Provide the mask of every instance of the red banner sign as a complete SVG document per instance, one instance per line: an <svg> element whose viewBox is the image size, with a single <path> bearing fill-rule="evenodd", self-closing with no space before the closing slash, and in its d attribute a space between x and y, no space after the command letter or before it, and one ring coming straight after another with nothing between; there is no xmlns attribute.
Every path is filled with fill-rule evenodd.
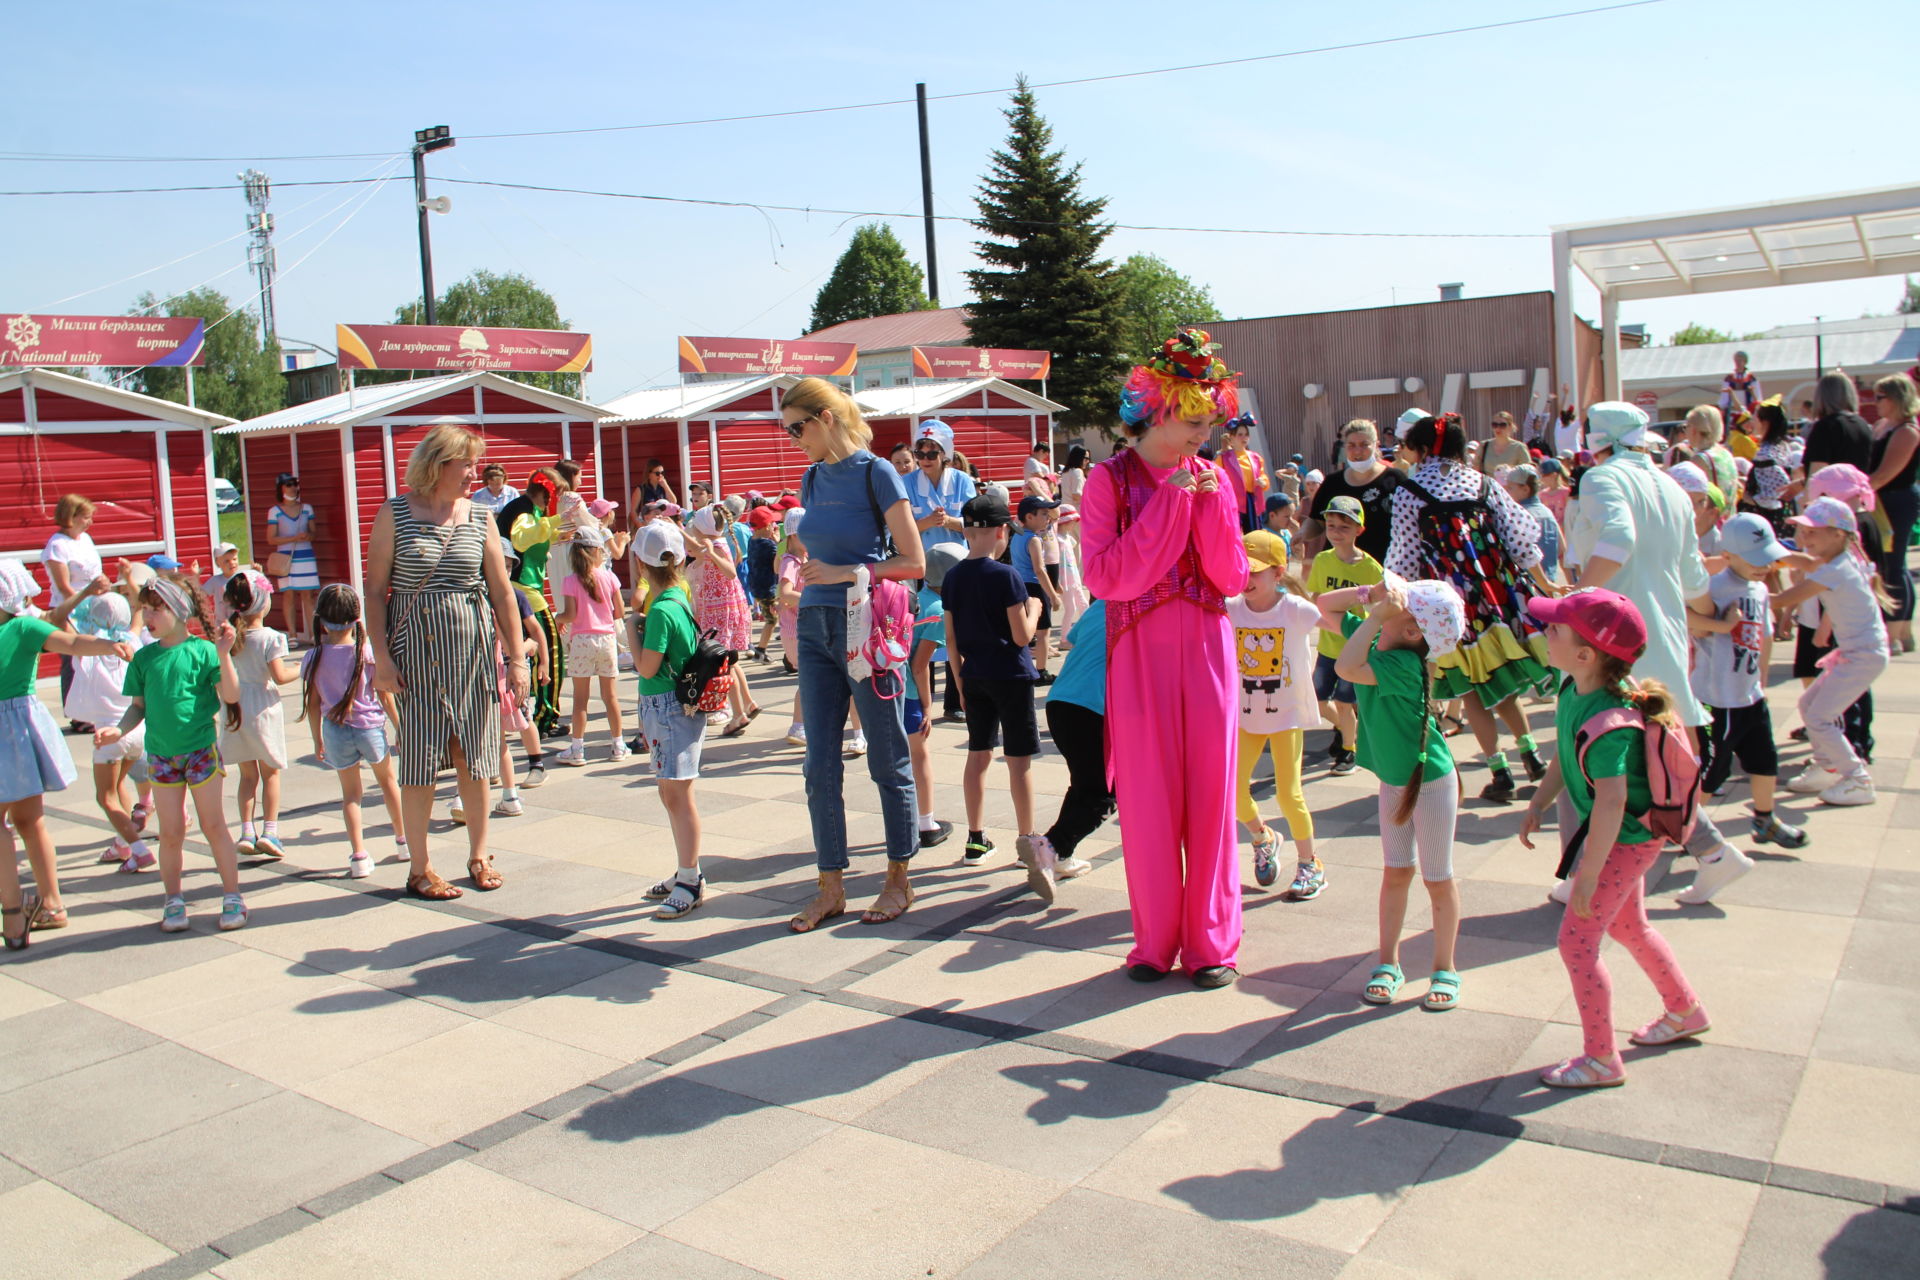
<svg viewBox="0 0 1920 1280"><path fill-rule="evenodd" d="M991 377L1005 379L1045 380L1049 377L1051 354L1045 351L951 347L914 347L911 351L917 377L933 379L955 380Z"/></svg>
<svg viewBox="0 0 1920 1280"><path fill-rule="evenodd" d="M857 346L845 343L685 336L679 337L679 370L684 373L730 373L756 375L848 376L854 372L858 354Z"/></svg>
<svg viewBox="0 0 1920 1280"><path fill-rule="evenodd" d="M573 373L592 372L592 340L589 334L564 331L449 326L335 325L339 367L347 369L430 370L445 372L494 371Z"/></svg>
<svg viewBox="0 0 1920 1280"><path fill-rule="evenodd" d="M15 313L3 316L4 328L0 330L0 367L105 366L109 367L200 366L205 364L204 342L205 320L196 317L74 316Z"/></svg>

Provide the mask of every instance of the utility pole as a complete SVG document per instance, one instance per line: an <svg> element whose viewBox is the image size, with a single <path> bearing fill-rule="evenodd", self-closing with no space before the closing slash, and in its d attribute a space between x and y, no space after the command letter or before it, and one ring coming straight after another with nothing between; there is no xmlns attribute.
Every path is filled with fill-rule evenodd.
<svg viewBox="0 0 1920 1280"><path fill-rule="evenodd" d="M927 266L926 273L928 294L933 306L939 307L939 297L934 222L932 177L931 170L926 85L918 82L916 90Z"/></svg>
<svg viewBox="0 0 1920 1280"><path fill-rule="evenodd" d="M444 198L430 206L426 192L425 156L431 152L454 146L456 142L446 125L416 130L412 154L417 211L424 305L424 324L436 324L436 303L433 280L429 228L428 222L430 209L436 207L445 212Z"/></svg>
<svg viewBox="0 0 1920 1280"><path fill-rule="evenodd" d="M258 277L262 350L268 350L277 343L273 287L277 267L275 251L271 242L273 219L267 208L270 197L270 183L266 174L250 169L239 175L250 211L247 220L249 233L248 264Z"/></svg>

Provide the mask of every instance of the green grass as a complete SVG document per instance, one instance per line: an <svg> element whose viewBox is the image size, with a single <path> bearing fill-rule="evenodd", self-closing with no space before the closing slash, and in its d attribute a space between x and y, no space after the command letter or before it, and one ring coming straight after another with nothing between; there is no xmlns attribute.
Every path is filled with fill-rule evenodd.
<svg viewBox="0 0 1920 1280"><path fill-rule="evenodd" d="M222 513L218 516L219 528L219 541L232 542L239 548L242 563L251 562L250 537L247 527L246 514L244 509L231 512Z"/></svg>

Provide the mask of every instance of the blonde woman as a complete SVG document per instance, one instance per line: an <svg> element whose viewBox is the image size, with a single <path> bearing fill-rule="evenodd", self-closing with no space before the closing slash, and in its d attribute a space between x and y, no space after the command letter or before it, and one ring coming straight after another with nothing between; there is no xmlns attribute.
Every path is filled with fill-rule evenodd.
<svg viewBox="0 0 1920 1280"><path fill-rule="evenodd" d="M885 886L863 921L877 924L897 918L913 903L907 863L920 846L909 743L903 726L903 682L897 671L855 681L847 666L847 587L862 565L877 579L914 580L924 576L924 551L900 475L868 449L872 433L847 393L820 378L806 378L786 393L781 409L784 428L811 461L800 492L806 514L799 525L809 555L800 572L804 584L798 608L799 691L815 731L808 736L805 778L819 874L817 895L790 923L794 932L807 932L846 911L842 877L849 863L842 788L844 769L838 732L855 706L870 743L867 771L879 790L889 858Z"/></svg>
<svg viewBox="0 0 1920 1280"><path fill-rule="evenodd" d="M1916 489L1916 468L1920 466L1920 392L1905 374L1894 374L1875 383L1875 397L1880 419L1873 431L1869 473L1888 529L1884 529L1879 568L1881 576L1896 605L1887 620L1892 641L1904 652L1913 652L1912 620L1915 612L1915 592L1908 566L1908 553L1920 507L1920 489Z"/></svg>
<svg viewBox="0 0 1920 1280"><path fill-rule="evenodd" d="M366 617L374 654L376 691L393 695L398 713L402 822L411 859L406 888L411 896L436 901L462 896L430 866L427 842L435 780L443 765L453 766L467 823L469 876L476 890L496 890L503 882L486 849L491 785L501 756L498 652L523 652L521 622L493 518L465 496L473 488L484 443L478 435L450 423L434 427L413 451L405 473L408 492L383 504L373 524L366 569ZM517 661L507 668L514 696L524 702L529 688L526 665Z"/></svg>

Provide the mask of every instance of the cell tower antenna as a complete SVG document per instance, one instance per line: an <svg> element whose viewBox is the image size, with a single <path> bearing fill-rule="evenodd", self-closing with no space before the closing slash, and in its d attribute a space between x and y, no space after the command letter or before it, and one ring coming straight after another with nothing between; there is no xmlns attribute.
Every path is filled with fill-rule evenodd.
<svg viewBox="0 0 1920 1280"><path fill-rule="evenodd" d="M248 247L248 265L258 276L262 349L267 349L277 343L273 288L276 271L276 254L272 242L273 219L267 208L270 197L270 181L264 173L251 169L239 175L249 208L247 225L250 236Z"/></svg>

